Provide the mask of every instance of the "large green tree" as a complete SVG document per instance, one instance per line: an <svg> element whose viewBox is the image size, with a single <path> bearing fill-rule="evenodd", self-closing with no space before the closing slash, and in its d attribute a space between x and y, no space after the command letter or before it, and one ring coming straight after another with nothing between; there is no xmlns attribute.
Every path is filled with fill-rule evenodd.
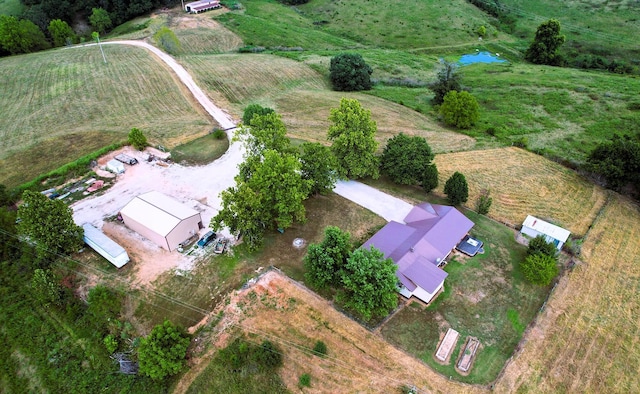
<svg viewBox="0 0 640 394"><path fill-rule="evenodd" d="M366 320L370 320L374 316L384 316L396 307L398 302L397 289L397 279L396 274L397 266L390 258L385 259L382 252L371 245L371 249L356 249L350 256L341 272L341 277L344 293L340 296L346 307L354 310Z"/></svg>
<svg viewBox="0 0 640 394"><path fill-rule="evenodd" d="M183 367L187 349L190 342L190 338L184 329L174 325L166 319L163 324L155 326L149 335L141 340L138 350L139 372L144 375L148 376L155 380L159 380L169 376L177 374Z"/></svg>
<svg viewBox="0 0 640 394"><path fill-rule="evenodd" d="M76 40L76 36L73 30L68 23L59 19L54 19L56 20L51 20L48 26L48 31L52 38L53 43L55 47L61 47L66 45L73 44Z"/></svg>
<svg viewBox="0 0 640 394"><path fill-rule="evenodd" d="M451 125L461 129L467 129L474 125L478 121L479 115L479 106L475 97L466 91L458 92L454 90L447 93L439 110L442 116L444 121L447 125Z"/></svg>
<svg viewBox="0 0 640 394"><path fill-rule="evenodd" d="M416 136L410 137L401 132L389 140L386 145L380 160L382 172L386 174L390 179L399 184L410 185L418 184L423 181L425 173L432 164L434 156L426 140L422 137Z"/></svg>
<svg viewBox="0 0 640 394"><path fill-rule="evenodd" d="M90 16L89 17L89 23L93 26L95 30L101 34L104 34L108 29L112 27L113 23L109 14L105 9L101 8L93 8Z"/></svg>
<svg viewBox="0 0 640 394"><path fill-rule="evenodd" d="M287 131L284 123L282 120L281 115L274 112L268 112L264 114L254 114L251 118L250 125L244 125L238 129L235 135L234 140L243 142L245 149L245 158L254 157L261 159L262 155L265 150L274 150L283 153L289 153L293 152L290 141L286 136Z"/></svg>
<svg viewBox="0 0 640 394"><path fill-rule="evenodd" d="M23 203L18 210L19 221L18 226L18 232L36 244L39 255L48 255L67 254L77 251L83 244L83 229L74 223L71 209L63 202L59 200L52 200L40 193L27 190L23 194Z"/></svg>
<svg viewBox="0 0 640 394"><path fill-rule="evenodd" d="M456 172L445 182L444 192L451 204L458 205L464 203L468 200L468 185L466 179L462 173Z"/></svg>
<svg viewBox="0 0 640 394"><path fill-rule="evenodd" d="M330 62L330 79L335 90L340 91L351 91L370 90L372 85L370 78L372 71L371 67L366 63L360 54L352 53L342 53L333 57Z"/></svg>
<svg viewBox="0 0 640 394"><path fill-rule="evenodd" d="M554 258L557 254L557 248L553 243L547 242L546 237L542 235L540 235L530 240L528 247L527 253L528 255L539 254L543 254Z"/></svg>
<svg viewBox="0 0 640 394"><path fill-rule="evenodd" d="M351 245L350 234L335 226L328 226L324 232L324 238L320 244L311 244L304 258L303 263L306 271L305 275L305 279L314 286L318 288L325 288L329 286L339 286L341 282L341 271L345 264L351 252Z"/></svg>
<svg viewBox="0 0 640 394"><path fill-rule="evenodd" d="M16 17L4 15L0 15L0 48L7 53L14 55L14 54L27 53L49 48L50 46L43 33L38 26L29 20L24 19L20 20Z"/></svg>
<svg viewBox="0 0 640 394"><path fill-rule="evenodd" d="M308 195L311 182L302 178L300 161L293 155L269 149L262 152L261 160L252 159L251 172L242 172L235 178L236 186L221 192L222 208L212 220L211 225L214 229L219 229L223 226L227 226L234 233L240 233L250 248L255 250L262 244L264 232L268 229L282 229L290 227L294 221L302 222L306 221L303 201Z"/></svg>
<svg viewBox="0 0 640 394"><path fill-rule="evenodd" d="M35 269L31 282L31 294L38 302L44 306L55 305L59 306L62 304L63 296L63 291L54 274L48 269Z"/></svg>
<svg viewBox="0 0 640 394"><path fill-rule="evenodd" d="M629 184L634 184L640 187L640 136L633 138L625 136L614 135L611 139L600 144L593 149L587 160L586 169L603 177L606 181L607 187L618 190Z"/></svg>
<svg viewBox="0 0 640 394"><path fill-rule="evenodd" d="M341 98L340 107L331 109L330 117L331 125L328 131L328 138L332 143L331 149L338 160L340 175L350 178L358 178L370 176L376 179L379 175L378 159L375 155L378 144L374 137L377 131L377 125L371 118L371 112L363 108L357 99Z"/></svg>
<svg viewBox="0 0 640 394"><path fill-rule="evenodd" d="M560 65L563 60L558 52L559 48L565 43L565 36L560 34L561 26L559 20L551 19L540 25L537 29L534 40L525 53L525 59L530 62L537 64L554 65Z"/></svg>
<svg viewBox="0 0 640 394"><path fill-rule="evenodd" d="M334 188L338 177L338 164L335 157L329 148L319 143L306 142L302 144L302 151L300 157L302 176L303 179L311 181L310 195L319 194L327 194Z"/></svg>
<svg viewBox="0 0 640 394"><path fill-rule="evenodd" d="M433 91L434 94L433 103L438 105L442 103L446 94L451 91L461 91L462 87L461 83L462 75L459 70L459 66L455 63L451 62L443 61L436 77L436 80L429 84L429 89Z"/></svg>

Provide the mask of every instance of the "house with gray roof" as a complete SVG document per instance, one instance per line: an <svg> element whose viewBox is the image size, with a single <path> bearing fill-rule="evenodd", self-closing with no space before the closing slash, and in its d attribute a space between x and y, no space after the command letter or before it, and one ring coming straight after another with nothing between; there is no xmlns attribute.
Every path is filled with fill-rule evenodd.
<svg viewBox="0 0 640 394"><path fill-rule="evenodd" d="M368 249L372 245L383 252L385 258L391 258L398 266L397 273L399 293L408 298L414 296L428 304L438 292L443 289L444 281L448 274L440 268L454 247L462 240L475 224L454 207L427 203L423 203L414 207L406 216L403 224L392 220L361 246Z"/></svg>

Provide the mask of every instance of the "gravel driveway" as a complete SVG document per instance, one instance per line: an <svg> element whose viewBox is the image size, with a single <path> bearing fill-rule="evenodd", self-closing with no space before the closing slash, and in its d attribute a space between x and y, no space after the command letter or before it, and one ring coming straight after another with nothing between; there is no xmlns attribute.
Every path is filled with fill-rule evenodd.
<svg viewBox="0 0 640 394"><path fill-rule="evenodd" d="M404 224L404 219L414 206L409 203L380 191L374 188L356 181L348 180L350 181L338 181L334 190L335 193L366 208L382 217L388 221L393 220Z"/></svg>

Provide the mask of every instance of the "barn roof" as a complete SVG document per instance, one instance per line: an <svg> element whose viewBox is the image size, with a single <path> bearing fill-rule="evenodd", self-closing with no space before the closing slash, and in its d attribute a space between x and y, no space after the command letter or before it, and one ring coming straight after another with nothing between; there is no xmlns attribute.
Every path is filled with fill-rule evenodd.
<svg viewBox="0 0 640 394"><path fill-rule="evenodd" d="M532 229L540 233L544 234L562 242L566 242L570 235L570 231L537 218L530 215L529 214L523 223L523 227L527 227Z"/></svg>
<svg viewBox="0 0 640 394"><path fill-rule="evenodd" d="M138 196L128 203L121 211L121 213L159 234L166 236L183 220L199 214L197 211L180 203L176 200L157 191L152 191Z"/></svg>

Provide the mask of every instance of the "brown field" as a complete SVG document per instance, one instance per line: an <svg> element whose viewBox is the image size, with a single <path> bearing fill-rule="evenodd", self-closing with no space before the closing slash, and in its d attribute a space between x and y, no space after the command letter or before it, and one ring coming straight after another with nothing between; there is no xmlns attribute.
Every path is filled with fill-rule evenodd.
<svg viewBox="0 0 640 394"><path fill-rule="evenodd" d="M206 13L195 15L185 15L173 19L170 28L174 31L180 42L184 54L209 54L230 52L236 50L243 45L242 39L238 36L215 21L211 19L211 13ZM221 11L214 11L217 13Z"/></svg>
<svg viewBox="0 0 640 394"><path fill-rule="evenodd" d="M497 384L497 392L524 392L625 393L640 392L640 211L638 206L617 195L613 195L588 234L582 250L583 264L579 264L561 281L523 349L508 367L504 376Z"/></svg>
<svg viewBox="0 0 640 394"><path fill-rule="evenodd" d="M425 137L434 151L438 153L472 149L476 142L473 138L447 130L436 122L421 114L409 108L367 94L338 92L328 90L316 91L295 90L280 96L276 101L276 107L278 112L282 113L290 135L297 138L322 142L326 140L326 136L330 123L328 119L331 109L339 107L340 99L344 97L357 99L365 109L370 110L378 128L376 139L379 143L381 152L387 140L401 132L411 136L415 135ZM301 106L300 101L306 104Z"/></svg>
<svg viewBox="0 0 640 394"><path fill-rule="evenodd" d="M267 338L278 344L284 355L284 365L280 371L281 378L292 392L297 392L298 377L307 372L312 378L312 386L303 391L309 393L359 392L363 393L398 392L403 385L416 385L422 392L457 393L482 392L483 388L453 383L434 372L422 363L391 346L378 335L371 332L335 310L328 302L277 272L269 272L253 287L236 293L225 309L224 318L201 340L214 342L217 348L225 346L227 341L240 330L261 340ZM177 386L176 393L185 392L188 386L207 363L212 355L211 351L203 357L192 359L192 369ZM308 353L318 339L327 344L328 354L322 359ZM227 328L221 333L220 328Z"/></svg>
<svg viewBox="0 0 640 394"><path fill-rule="evenodd" d="M160 143L172 147L187 138L203 134L215 125L194 102L193 98L163 65L143 49L118 46L104 46L108 63L104 64L99 50L95 47L61 49L0 59L2 93L0 102L0 159L6 159L15 154L31 162L38 161L42 173L54 168L61 162L66 163L105 145L124 140L132 126L143 130L152 144ZM19 183L32 179L32 172L23 173L12 168L1 174L0 182L11 184ZM69 151L60 149L59 141L65 141L65 145L74 145ZM30 166L26 161L18 166Z"/></svg>
<svg viewBox="0 0 640 394"><path fill-rule="evenodd" d="M522 223L528 214L547 220L566 228L578 237L584 235L604 204L607 196L605 190L585 180L569 169L535 154L516 148L501 148L495 149L436 155L435 162L439 170L440 184L436 191L442 193L447 179L456 171L463 173L469 185L468 207L474 208L478 197L483 190L489 190L493 201L489 215L495 219L514 226Z"/></svg>

